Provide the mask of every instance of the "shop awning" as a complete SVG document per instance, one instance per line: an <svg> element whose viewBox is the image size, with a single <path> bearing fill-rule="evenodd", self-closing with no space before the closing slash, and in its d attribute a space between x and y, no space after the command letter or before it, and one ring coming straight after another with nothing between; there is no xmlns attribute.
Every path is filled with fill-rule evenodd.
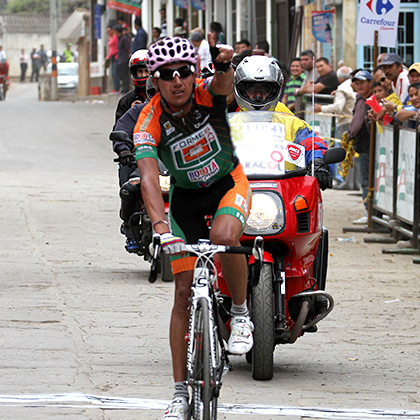
<svg viewBox="0 0 420 420"><path fill-rule="evenodd" d="M108 3L108 7L125 13L132 14L137 16L140 15L141 10L141 6L142 0L131 0L127 1L121 0L109 0Z"/></svg>

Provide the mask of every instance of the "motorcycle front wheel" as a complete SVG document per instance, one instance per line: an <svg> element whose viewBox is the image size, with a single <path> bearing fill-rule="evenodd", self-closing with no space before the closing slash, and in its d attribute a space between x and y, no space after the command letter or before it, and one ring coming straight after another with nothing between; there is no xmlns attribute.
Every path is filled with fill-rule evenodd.
<svg viewBox="0 0 420 420"><path fill-rule="evenodd" d="M268 263L264 263L262 267L258 284L254 287L252 287L250 299L251 303L251 318L254 325L254 344L251 351L252 367L252 377L256 380L272 380L273 374L274 331L274 306L273 283L273 272L272 265Z"/></svg>

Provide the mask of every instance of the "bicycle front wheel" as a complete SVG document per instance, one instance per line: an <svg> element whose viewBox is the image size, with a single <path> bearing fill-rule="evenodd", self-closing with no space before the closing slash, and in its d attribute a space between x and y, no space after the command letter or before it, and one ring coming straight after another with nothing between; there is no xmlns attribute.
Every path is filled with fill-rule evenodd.
<svg viewBox="0 0 420 420"><path fill-rule="evenodd" d="M214 330L210 331L210 319L209 308L207 300L203 298L198 300L195 315L194 348L193 361L192 407L191 416L194 420L215 420L217 417L217 398L214 394L215 376L216 372L211 365L211 356L210 335Z"/></svg>

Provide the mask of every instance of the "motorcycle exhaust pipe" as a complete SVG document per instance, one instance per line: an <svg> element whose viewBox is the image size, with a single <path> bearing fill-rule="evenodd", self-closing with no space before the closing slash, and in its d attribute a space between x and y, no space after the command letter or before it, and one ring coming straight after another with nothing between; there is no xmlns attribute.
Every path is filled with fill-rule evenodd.
<svg viewBox="0 0 420 420"><path fill-rule="evenodd" d="M288 342L290 343L294 343L300 335L309 311L310 307L309 302L305 300L302 304L298 317L294 326L291 332Z"/></svg>

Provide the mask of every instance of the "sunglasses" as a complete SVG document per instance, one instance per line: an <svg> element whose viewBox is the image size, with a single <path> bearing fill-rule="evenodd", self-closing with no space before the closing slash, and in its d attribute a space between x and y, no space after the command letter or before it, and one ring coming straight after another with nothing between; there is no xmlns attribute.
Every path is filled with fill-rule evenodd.
<svg viewBox="0 0 420 420"><path fill-rule="evenodd" d="M386 79L385 75L383 78L382 76L379 80L380 83L381 81L381 83L385 81Z"/></svg>
<svg viewBox="0 0 420 420"><path fill-rule="evenodd" d="M162 69L155 71L154 76L155 78L159 78L165 81L172 81L177 76L182 79L184 79L192 75L194 71L194 67L192 66L185 65L183 66L178 68L172 69Z"/></svg>

